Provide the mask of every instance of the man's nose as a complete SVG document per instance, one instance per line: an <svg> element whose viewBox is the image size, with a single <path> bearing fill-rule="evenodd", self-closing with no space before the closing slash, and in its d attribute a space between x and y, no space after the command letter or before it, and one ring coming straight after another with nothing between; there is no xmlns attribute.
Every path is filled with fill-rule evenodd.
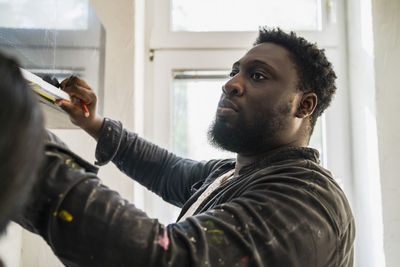
<svg viewBox="0 0 400 267"><path fill-rule="evenodd" d="M237 75L233 77L222 86L222 90L225 95L230 96L239 96L243 95L244 91L244 88L242 83L241 82L239 77L236 77L239 75Z"/></svg>

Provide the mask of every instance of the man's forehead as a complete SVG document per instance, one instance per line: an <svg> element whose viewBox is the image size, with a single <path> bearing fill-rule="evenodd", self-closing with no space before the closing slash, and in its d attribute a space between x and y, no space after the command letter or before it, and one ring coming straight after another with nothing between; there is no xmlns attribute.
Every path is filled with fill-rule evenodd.
<svg viewBox="0 0 400 267"><path fill-rule="evenodd" d="M258 62L256 61L264 62L273 67L279 68L282 65L288 64L292 65L293 64L289 57L289 53L287 49L279 45L272 43L262 43L255 46L248 51L240 60L236 62L240 65L244 64L248 62Z"/></svg>

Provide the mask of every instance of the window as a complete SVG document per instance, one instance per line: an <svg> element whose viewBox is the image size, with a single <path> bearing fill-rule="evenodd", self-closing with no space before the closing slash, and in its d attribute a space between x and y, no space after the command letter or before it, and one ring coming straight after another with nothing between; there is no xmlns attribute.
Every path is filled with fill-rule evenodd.
<svg viewBox="0 0 400 267"><path fill-rule="evenodd" d="M172 90L172 109L173 109L171 121L172 125L172 150L178 155L196 160L227 158L234 158L234 154L211 147L208 143L206 134L211 123L214 118L216 109L221 92L222 85L228 78L227 76L228 70L224 71L183 71L175 72L174 75Z"/></svg>
<svg viewBox="0 0 400 267"><path fill-rule="evenodd" d="M239 0L204 0L200 1L196 0L172 0L171 23L171 31L208 32L216 31L220 32L233 31L253 31L261 25L271 25L278 26L285 29L304 30L321 30L322 26L321 17L321 6L320 0L282 0L278 1L268 0L249 0L245 1ZM244 18L243 14L253 14ZM221 14L224 10L224 16L221 20Z"/></svg>
<svg viewBox="0 0 400 267"><path fill-rule="evenodd" d="M150 47L154 49L186 48L200 48L247 49L253 42L256 36L256 32L259 26L281 27L287 30L294 30L309 40L318 42L320 46L338 46L338 35L339 31L337 18L343 14L337 11L343 9L343 0L282 0L278 1L270 0L206 0L202 1L186 0L153 0L148 2L148 23Z"/></svg>
<svg viewBox="0 0 400 267"><path fill-rule="evenodd" d="M69 30L86 30L89 25L89 4L88 0L71 0L67 1L57 0L48 0L34 1L16 0L12 1L0 0L0 27L8 28L31 29L46 29ZM68 13L64 11L68 9Z"/></svg>

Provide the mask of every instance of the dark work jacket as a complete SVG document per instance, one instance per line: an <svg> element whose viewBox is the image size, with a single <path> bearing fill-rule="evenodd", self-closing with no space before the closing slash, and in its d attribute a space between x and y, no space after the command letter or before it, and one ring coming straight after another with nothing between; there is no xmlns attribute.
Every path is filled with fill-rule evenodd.
<svg viewBox="0 0 400 267"><path fill-rule="evenodd" d="M43 236L56 254L67 266L270 266L279 267L302 266L306 267L321 266L353 266L354 220L346 197L329 172L319 165L317 151L309 148L287 148L276 151L241 169L239 175L229 180L212 192L198 208L194 215L181 222L164 226L121 198L119 194L102 185L95 174L96 170L67 150L48 145L47 161L41 175L46 177L41 188L41 200L33 203L18 222L26 228ZM96 151L96 156L99 165L112 161L124 172L172 204L182 207L181 217L213 180L234 167L234 160L214 160L206 162L199 162L181 158L140 138L135 134L124 130L119 122L105 119Z"/></svg>

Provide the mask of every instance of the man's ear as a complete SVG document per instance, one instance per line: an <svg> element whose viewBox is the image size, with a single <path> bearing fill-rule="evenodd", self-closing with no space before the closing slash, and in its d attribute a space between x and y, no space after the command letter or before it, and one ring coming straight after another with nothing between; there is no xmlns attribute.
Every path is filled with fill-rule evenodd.
<svg viewBox="0 0 400 267"><path fill-rule="evenodd" d="M314 111L317 105L318 99L317 95L315 93L311 92L307 93L304 93L299 103L299 105L296 113L296 117L300 118L304 118L310 116Z"/></svg>

